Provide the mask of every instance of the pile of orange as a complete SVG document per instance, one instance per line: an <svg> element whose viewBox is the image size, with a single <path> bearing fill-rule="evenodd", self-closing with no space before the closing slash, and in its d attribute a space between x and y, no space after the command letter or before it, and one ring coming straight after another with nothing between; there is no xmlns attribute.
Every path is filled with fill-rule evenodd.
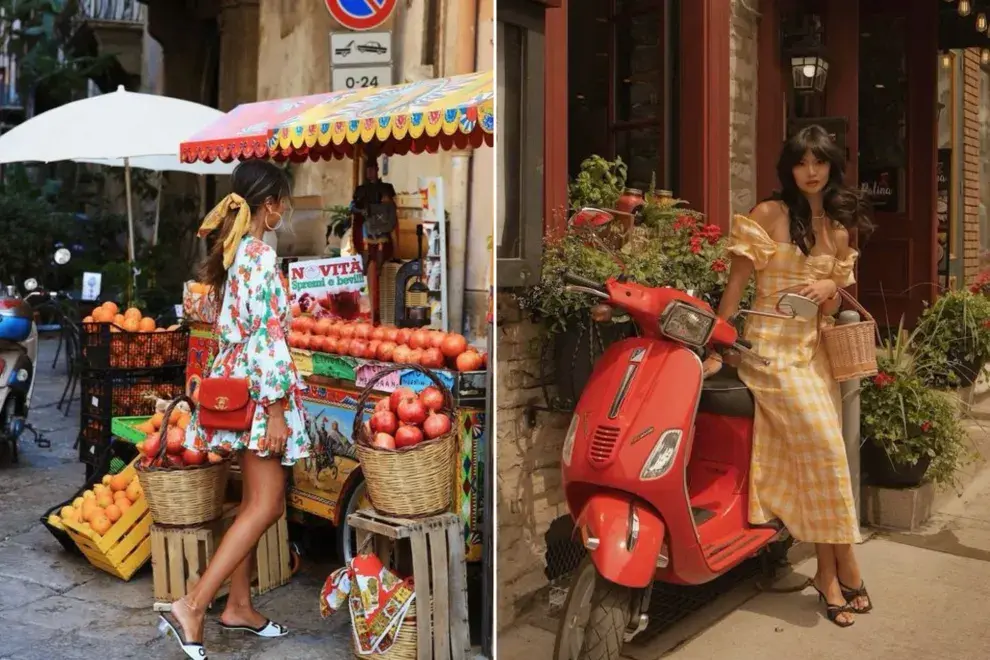
<svg viewBox="0 0 990 660"><path fill-rule="evenodd" d="M101 536L107 533L110 529L127 511L132 505L140 500L144 495L136 474L129 476L120 474L103 476L102 483L94 485L92 489L86 490L69 505L63 506L59 512L51 514L48 519L49 524L63 530L63 521L70 521L80 526L83 530Z"/></svg>
<svg viewBox="0 0 990 660"><path fill-rule="evenodd" d="M123 331L135 333L163 332L167 329L157 327L154 319L143 315L140 309L133 307L127 309L124 313L120 313L118 306L112 302L106 302L94 310L91 315L83 319L83 323L113 323L112 331L117 332ZM178 328L177 324L167 330L173 330Z"/></svg>

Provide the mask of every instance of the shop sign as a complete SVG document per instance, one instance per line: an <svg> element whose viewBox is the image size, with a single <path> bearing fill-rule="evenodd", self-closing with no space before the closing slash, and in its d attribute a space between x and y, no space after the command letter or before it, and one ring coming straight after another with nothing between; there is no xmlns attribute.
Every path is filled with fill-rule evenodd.
<svg viewBox="0 0 990 660"><path fill-rule="evenodd" d="M82 301L93 302L98 300L101 293L102 273L86 272L83 275L83 285L81 295Z"/></svg>
<svg viewBox="0 0 990 660"><path fill-rule="evenodd" d="M870 170L862 172L860 186L862 191L870 197L874 210L894 212L898 210L897 178L897 168L888 168L880 170Z"/></svg>
<svg viewBox="0 0 990 660"><path fill-rule="evenodd" d="M289 267L290 297L294 315L305 314L320 318L369 321L371 313L371 304L361 256L347 256L343 257L295 262Z"/></svg>
<svg viewBox="0 0 990 660"><path fill-rule="evenodd" d="M347 29L361 31L373 29L381 25L387 21L395 10L397 2L396 0L324 0L327 8L332 17L343 27Z"/></svg>

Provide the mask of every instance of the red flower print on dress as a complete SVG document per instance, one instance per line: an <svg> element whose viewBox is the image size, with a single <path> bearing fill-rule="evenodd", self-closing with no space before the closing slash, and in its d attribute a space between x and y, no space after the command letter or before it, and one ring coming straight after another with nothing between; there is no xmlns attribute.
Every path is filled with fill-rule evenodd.
<svg viewBox="0 0 990 660"><path fill-rule="evenodd" d="M284 340L284 335L282 327L280 323L276 317L269 317L266 327L270 341L279 341Z"/></svg>

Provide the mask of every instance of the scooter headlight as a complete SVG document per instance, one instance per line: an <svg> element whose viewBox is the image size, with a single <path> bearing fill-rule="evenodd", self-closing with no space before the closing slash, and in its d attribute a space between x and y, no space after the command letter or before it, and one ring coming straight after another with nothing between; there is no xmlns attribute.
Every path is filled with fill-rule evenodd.
<svg viewBox="0 0 990 660"><path fill-rule="evenodd" d="M579 418L575 413L572 417L570 425L566 434L562 451L562 458L564 463L569 465L572 458L573 447L578 426Z"/></svg>
<svg viewBox="0 0 990 660"><path fill-rule="evenodd" d="M640 477L643 480L657 479L664 476L673 464L682 435L682 430L674 429L663 432L643 466Z"/></svg>
<svg viewBox="0 0 990 660"><path fill-rule="evenodd" d="M708 343L715 324L715 316L704 310L684 302L677 301L669 305L664 311L660 319L661 330L664 335L670 338L695 347L702 347Z"/></svg>

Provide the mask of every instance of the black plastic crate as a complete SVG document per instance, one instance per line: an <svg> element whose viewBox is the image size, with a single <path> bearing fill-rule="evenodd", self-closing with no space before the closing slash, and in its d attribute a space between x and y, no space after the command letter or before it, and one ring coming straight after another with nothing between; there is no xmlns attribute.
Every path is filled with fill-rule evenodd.
<svg viewBox="0 0 990 660"><path fill-rule="evenodd" d="M109 323L82 323L80 335L82 356L89 368L101 370L112 369L148 369L186 365L190 330L186 325L175 330L150 332L129 332Z"/></svg>
<svg viewBox="0 0 990 660"><path fill-rule="evenodd" d="M107 474L117 474L132 461L138 452L136 446L126 441L113 441L108 447L108 451L102 452L99 463L94 466L88 466L86 483L66 500L46 510L41 516L40 521L53 535L67 551L79 555L83 554L66 532L50 524L47 520L51 514L59 511L63 507L69 505L85 491L91 488Z"/></svg>
<svg viewBox="0 0 990 660"><path fill-rule="evenodd" d="M100 465L104 455L111 443L111 421L82 415L80 426L80 431L77 442L80 462L87 463L87 479L93 471L89 468L94 468Z"/></svg>
<svg viewBox="0 0 990 660"><path fill-rule="evenodd" d="M108 422L115 417L149 416L155 413L153 397L171 400L184 393L185 379L185 365L158 369L125 371L105 371L87 370L81 377L81 415L99 419Z"/></svg>

